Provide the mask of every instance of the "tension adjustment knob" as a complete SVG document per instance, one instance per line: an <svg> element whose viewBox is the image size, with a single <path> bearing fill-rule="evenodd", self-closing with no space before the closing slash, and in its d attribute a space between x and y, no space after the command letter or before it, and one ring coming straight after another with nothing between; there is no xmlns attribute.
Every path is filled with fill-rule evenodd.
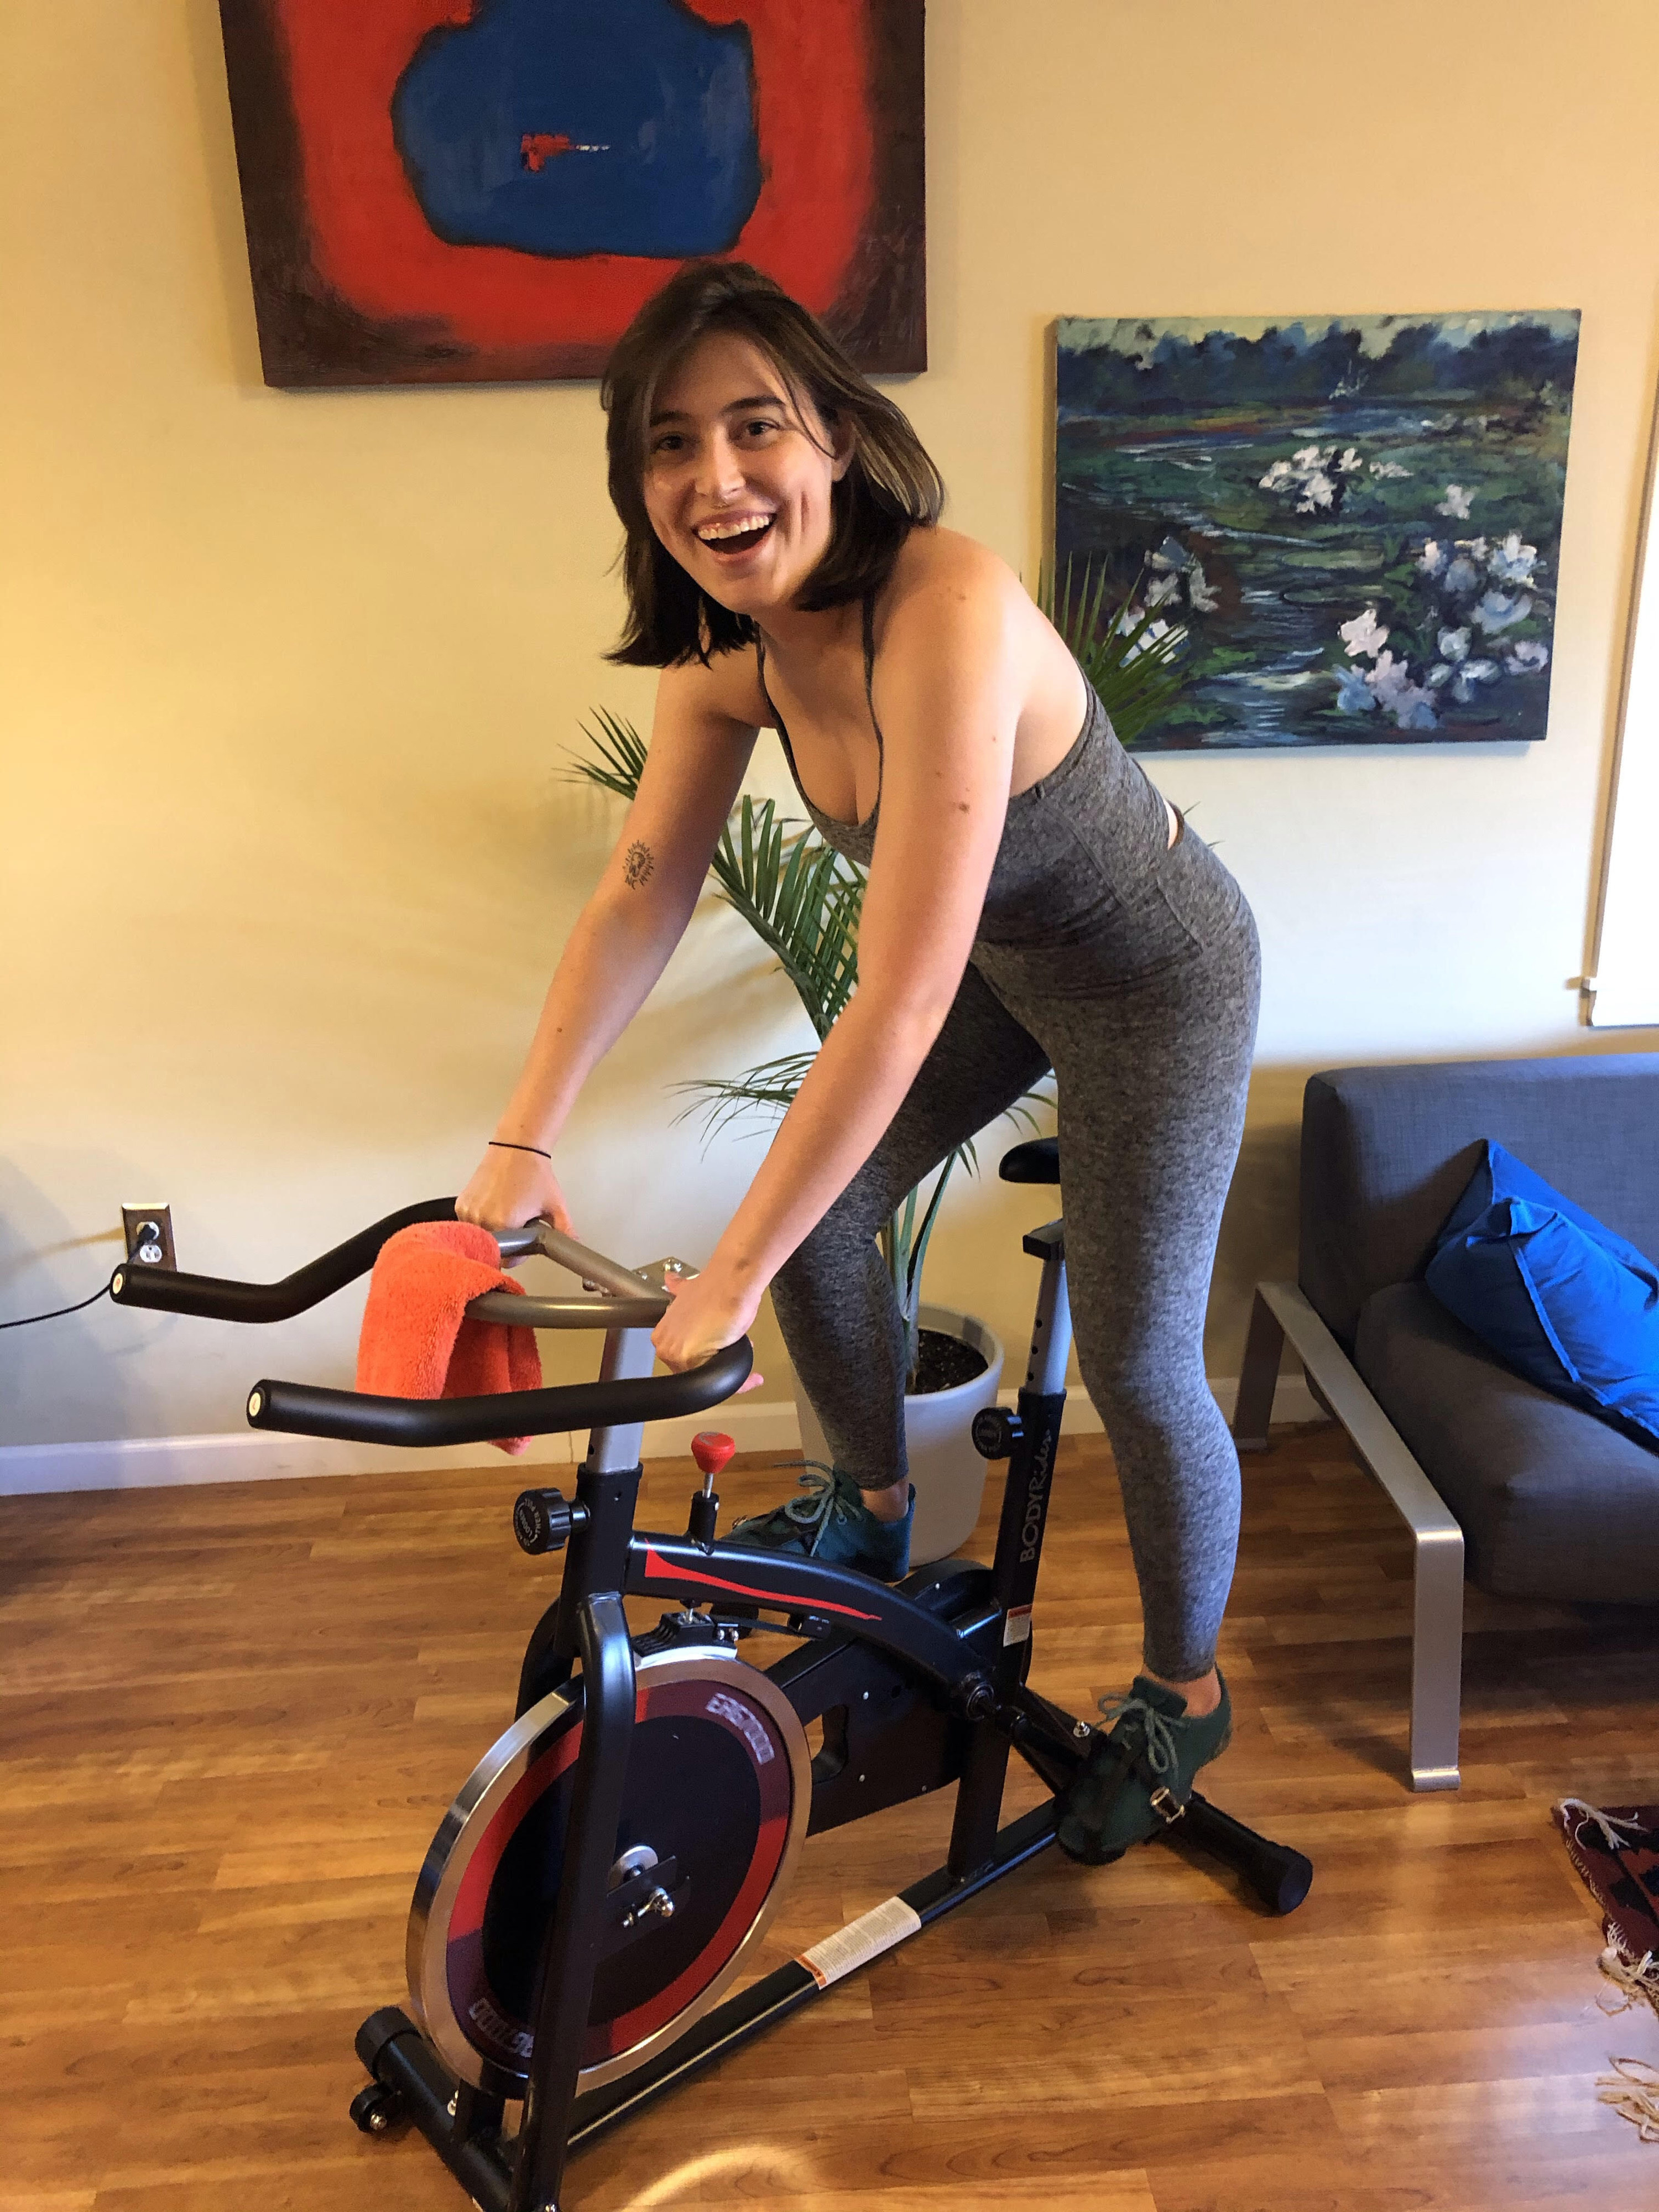
<svg viewBox="0 0 1659 2212"><path fill-rule="evenodd" d="M573 1526L572 1508L557 1488L527 1490L516 1499L513 1516L514 1533L520 1548L528 1554L538 1555L562 1549L568 1539Z"/></svg>
<svg viewBox="0 0 1659 2212"><path fill-rule="evenodd" d="M690 1448L693 1457L701 1473L706 1477L711 1477L720 1473L735 1452L736 1445L732 1437L720 1432L702 1431L693 1437Z"/></svg>
<svg viewBox="0 0 1659 2212"><path fill-rule="evenodd" d="M1008 1458L1023 1438L1023 1425L1017 1412L1001 1407L987 1406L975 1414L970 1428L971 1441L981 1455L988 1461Z"/></svg>

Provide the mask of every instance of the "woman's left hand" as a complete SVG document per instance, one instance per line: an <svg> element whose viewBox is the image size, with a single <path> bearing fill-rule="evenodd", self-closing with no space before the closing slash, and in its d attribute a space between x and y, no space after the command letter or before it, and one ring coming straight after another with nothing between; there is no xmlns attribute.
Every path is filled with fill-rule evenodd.
<svg viewBox="0 0 1659 2212"><path fill-rule="evenodd" d="M762 1291L735 1291L712 1269L698 1276L665 1279L665 1285L673 1301L653 1333L653 1346L659 1360L672 1371L684 1371L700 1365L749 1331L758 1310ZM752 1372L738 1394L757 1388L765 1378Z"/></svg>

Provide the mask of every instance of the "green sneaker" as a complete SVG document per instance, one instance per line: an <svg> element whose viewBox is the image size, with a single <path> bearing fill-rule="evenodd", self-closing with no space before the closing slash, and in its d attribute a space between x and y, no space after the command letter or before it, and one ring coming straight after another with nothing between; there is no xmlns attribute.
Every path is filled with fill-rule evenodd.
<svg viewBox="0 0 1659 2212"><path fill-rule="evenodd" d="M1088 1762L1067 1793L1056 1839L1071 1856L1091 1865L1111 1862L1183 1813L1199 1770L1225 1750L1231 1734L1231 1698L1223 1678L1217 1710L1201 1717L1188 1717L1186 1701L1178 1692L1145 1675L1139 1675L1125 1699L1100 1701L1101 1709L1114 1725L1092 1745Z"/></svg>
<svg viewBox="0 0 1659 2212"><path fill-rule="evenodd" d="M847 1474L810 1461L804 1464L798 1480L804 1493L767 1512L736 1522L729 1540L747 1547L811 1558L823 1564L847 1567L886 1583L898 1582L908 1571L915 1504L914 1486L903 1519L884 1523L864 1504L862 1493Z"/></svg>

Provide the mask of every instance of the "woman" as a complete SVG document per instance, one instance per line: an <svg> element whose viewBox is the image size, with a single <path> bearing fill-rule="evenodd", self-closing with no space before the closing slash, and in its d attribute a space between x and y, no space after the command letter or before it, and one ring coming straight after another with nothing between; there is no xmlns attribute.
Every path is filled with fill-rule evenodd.
<svg viewBox="0 0 1659 2212"><path fill-rule="evenodd" d="M611 495L624 526L629 624L614 660L661 669L649 758L615 853L563 951L524 1072L458 1212L497 1229L542 1214L569 1225L550 1153L584 1079L644 1000L688 924L761 726L776 728L807 811L827 841L867 868L857 993L825 1042L706 1269L682 1288L653 1339L669 1368L690 1368L749 1329L769 1285L787 1346L833 1450L834 1477L803 1518L803 1500L738 1526L739 1540L793 1548L894 1580L907 1569L911 1504L902 1429L903 1331L874 1234L905 1192L1048 1071L1056 1071L1070 1285L1079 1366L1115 1452L1146 1619L1145 1667L1102 1749L1073 1790L1060 1838L1079 1856L1108 1858L1150 1832L1227 1740L1231 1710L1214 1653L1237 1547L1238 1462L1205 1377L1201 1334L1219 1215L1237 1150L1255 1020L1259 963L1252 918L1233 881L1127 756L1066 647L1001 560L938 524L944 487L905 418L772 281L740 264L691 264L644 307L614 351L605 381Z"/></svg>

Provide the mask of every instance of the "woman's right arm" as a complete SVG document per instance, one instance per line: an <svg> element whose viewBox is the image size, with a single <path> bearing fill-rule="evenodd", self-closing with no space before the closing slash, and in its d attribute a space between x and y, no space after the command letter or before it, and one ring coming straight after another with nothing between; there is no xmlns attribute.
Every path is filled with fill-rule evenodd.
<svg viewBox="0 0 1659 2212"><path fill-rule="evenodd" d="M623 1030L659 976L690 921L750 757L764 706L750 653L665 671L659 680L651 744L638 791L600 881L579 916L557 965L524 1068L494 1133L500 1144L489 1149L457 1203L457 1216L499 1231L544 1215L569 1234L573 1227L550 1164L536 1154L551 1151L588 1073Z"/></svg>

